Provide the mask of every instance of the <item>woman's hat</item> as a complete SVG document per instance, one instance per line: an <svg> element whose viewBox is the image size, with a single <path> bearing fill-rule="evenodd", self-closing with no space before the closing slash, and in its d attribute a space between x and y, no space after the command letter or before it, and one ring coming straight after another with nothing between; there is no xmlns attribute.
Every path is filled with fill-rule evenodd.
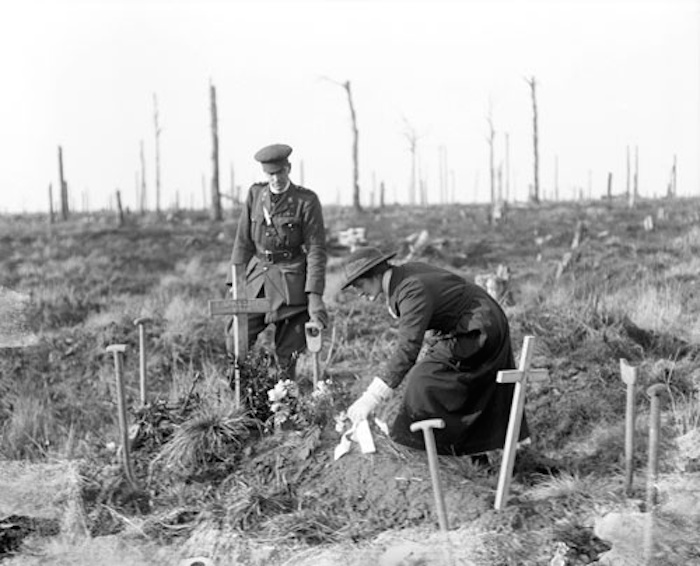
<svg viewBox="0 0 700 566"><path fill-rule="evenodd" d="M344 279L340 290L345 290L357 280L374 267L396 256L398 252L394 252L386 254L377 248L373 247L360 247L351 253L343 264Z"/></svg>

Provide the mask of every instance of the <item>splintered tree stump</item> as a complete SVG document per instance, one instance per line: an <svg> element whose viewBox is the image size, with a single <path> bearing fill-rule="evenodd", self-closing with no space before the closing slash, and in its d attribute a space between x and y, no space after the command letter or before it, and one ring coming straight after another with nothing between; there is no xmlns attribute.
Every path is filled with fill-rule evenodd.
<svg viewBox="0 0 700 566"><path fill-rule="evenodd" d="M477 274L475 277L475 283L486 290L495 300L502 304L512 305L514 301L512 295L510 288L510 272L507 266L502 264L497 267L496 271L491 273Z"/></svg>

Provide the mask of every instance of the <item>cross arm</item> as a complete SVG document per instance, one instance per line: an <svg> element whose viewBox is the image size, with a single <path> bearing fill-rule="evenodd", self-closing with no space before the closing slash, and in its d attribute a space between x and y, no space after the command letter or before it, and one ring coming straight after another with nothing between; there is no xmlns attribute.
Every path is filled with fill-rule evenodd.
<svg viewBox="0 0 700 566"><path fill-rule="evenodd" d="M248 313L265 313L269 312L270 306L270 300L262 298L254 299L234 299L210 300L208 303L210 316L233 315Z"/></svg>
<svg viewBox="0 0 700 566"><path fill-rule="evenodd" d="M517 370L502 370L497 373L497 382L503 384L522 382L524 372L521 370ZM528 382L541 382L547 380L549 377L548 370L544 369L533 369L531 370L527 370L527 378Z"/></svg>

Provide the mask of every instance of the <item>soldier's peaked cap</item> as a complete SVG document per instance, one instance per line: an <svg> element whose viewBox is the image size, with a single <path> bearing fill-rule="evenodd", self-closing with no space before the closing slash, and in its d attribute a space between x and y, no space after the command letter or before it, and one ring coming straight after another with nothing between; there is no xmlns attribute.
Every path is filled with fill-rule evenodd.
<svg viewBox="0 0 700 566"><path fill-rule="evenodd" d="M262 164L263 170L267 173L274 173L280 171L284 166L289 164L288 157L291 153L293 149L289 146L284 144L274 144L263 147L253 157Z"/></svg>
<svg viewBox="0 0 700 566"><path fill-rule="evenodd" d="M398 252L384 253L376 247L360 247L351 253L343 264L343 280L341 284L341 290L345 290L358 279L379 264L396 256Z"/></svg>

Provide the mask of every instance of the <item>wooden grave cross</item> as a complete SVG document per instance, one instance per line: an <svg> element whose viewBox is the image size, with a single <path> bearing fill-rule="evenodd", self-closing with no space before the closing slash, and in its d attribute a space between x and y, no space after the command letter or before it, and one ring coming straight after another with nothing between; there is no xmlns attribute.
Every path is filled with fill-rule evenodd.
<svg viewBox="0 0 700 566"><path fill-rule="evenodd" d="M234 364L234 400L236 408L241 408L240 368L248 353L248 314L255 313L268 313L270 309L270 301L265 298L256 298L250 299L246 297L245 283L245 264L233 264L232 269L232 299L210 300L208 304L210 316L233 316L234 344L235 359Z"/></svg>
<svg viewBox="0 0 700 566"><path fill-rule="evenodd" d="M501 510L506 506L512 476L516 450L523 416L526 386L528 382L538 382L546 380L548 376L547 370L541 369L530 369L530 362L534 348L535 336L525 336L518 370L503 370L497 373L497 382L502 384L511 383L515 384L508 425L495 502L495 510Z"/></svg>

